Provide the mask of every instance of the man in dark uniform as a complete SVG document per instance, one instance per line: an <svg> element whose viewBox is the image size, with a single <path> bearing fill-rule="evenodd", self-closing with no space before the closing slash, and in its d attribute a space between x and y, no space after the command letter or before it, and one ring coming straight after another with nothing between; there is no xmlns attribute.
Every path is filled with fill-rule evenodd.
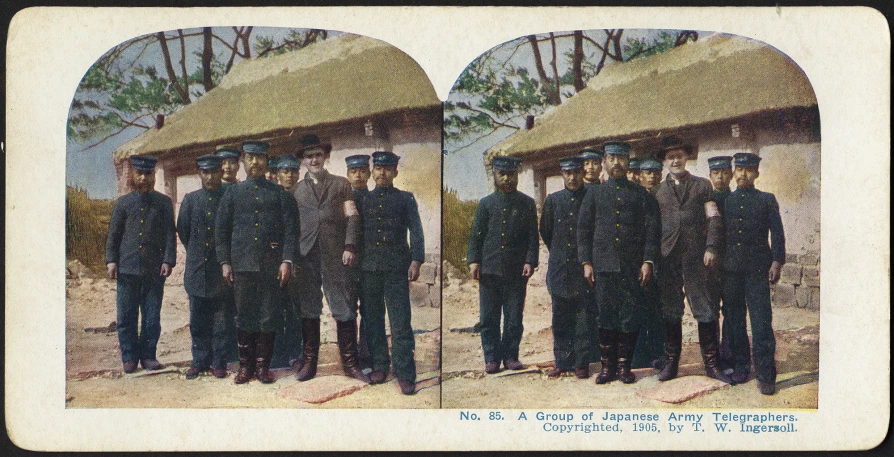
<svg viewBox="0 0 894 457"><path fill-rule="evenodd" d="M269 145L262 141L248 141L242 144L247 179L226 191L222 199L216 221L216 239L218 260L222 263L222 276L234 286L240 367L234 381L238 384L246 383L254 376L263 383L274 382L269 370L277 328L276 314L281 296L281 289L288 282L296 252L297 214L295 203L281 188L264 178Z"/></svg>
<svg viewBox="0 0 894 457"><path fill-rule="evenodd" d="M265 179L275 184L279 184L278 181L278 157L270 156L269 155L267 168L264 173Z"/></svg>
<svg viewBox="0 0 894 457"><path fill-rule="evenodd" d="M722 275L723 253L721 248L719 253L718 268L710 269L708 277L708 288L713 300L721 305L721 312L724 317L721 327L721 334L719 354L719 363L727 375L733 368L734 364L728 338L728 322L725 307L721 301L722 288L721 279ZM722 217L724 213L724 202L731 192L729 186L732 179L732 156L716 156L708 159L709 171L709 178L714 190L714 198ZM751 344L747 343L749 353ZM734 383L738 378L733 379ZM724 247L725 243L720 244Z"/></svg>
<svg viewBox="0 0 894 457"><path fill-rule="evenodd" d="M601 183L602 165L604 156L604 152L598 148L588 147L580 151L579 156L584 162L584 182L586 186L597 184Z"/></svg>
<svg viewBox="0 0 894 457"><path fill-rule="evenodd" d="M596 384L605 384L619 377L624 383L633 383L636 379L631 370L631 360L641 323L643 303L642 289L651 279L659 242L658 207L654 198L643 187L626 180L630 145L622 142L609 142L604 145L605 156L604 165L609 177L607 181L588 190L578 222L578 258L584 267L584 275L588 282L594 285L599 309L599 333L602 369L596 380Z"/></svg>
<svg viewBox="0 0 894 457"><path fill-rule="evenodd" d="M271 362L271 367L277 368L297 365L301 359L300 348L302 339L301 334L299 292L297 267L293 264L292 274L286 288L283 292L277 321L280 323L277 331L279 335L275 340L273 356ZM287 153L276 158L276 181L290 197L294 199L292 192L298 181L300 164L293 154Z"/></svg>
<svg viewBox="0 0 894 457"><path fill-rule="evenodd" d="M232 285L225 283L223 292L220 299L224 305L227 315L225 318L227 327L226 330L227 340L225 353L227 362L233 362L238 360L238 353L237 332L234 319L236 311ZM240 168L240 152L237 148L226 146L219 146L216 150L215 155L221 159L221 169L222 173L221 182L221 187L224 191L238 184L237 175Z"/></svg>
<svg viewBox="0 0 894 457"><path fill-rule="evenodd" d="M527 283L538 263L539 247L536 206L532 198L517 191L519 159L515 157L497 156L492 159L495 192L481 199L477 207L470 233L467 255L471 278L479 281L481 337L486 373L497 373L500 369L501 360L506 369L518 370L524 367L519 360L519 347L523 332L523 313ZM501 312L503 316L503 333L501 338L500 331Z"/></svg>
<svg viewBox="0 0 894 457"><path fill-rule="evenodd" d="M192 340L192 364L186 375L186 379L194 379L202 372L209 369L216 378L223 378L227 376L226 362L227 322L228 313L220 299L224 288L220 264L217 260L214 238L215 219L224 191L221 187L221 158L213 155L204 155L195 160L203 188L186 194L181 204L177 220L177 231L186 251L186 261L184 273L184 286L189 297L190 311L189 327Z"/></svg>
<svg viewBox="0 0 894 457"><path fill-rule="evenodd" d="M628 181L638 184L640 184L639 179L640 169L639 167L641 159L638 157L634 157L629 159L627 174Z"/></svg>
<svg viewBox="0 0 894 457"><path fill-rule="evenodd" d="M769 284L779 281L782 266L785 262L785 238L778 204L773 194L759 191L753 185L759 175L758 166L761 158L751 153L739 153L734 156L737 189L727 197L725 204L726 242L725 257L723 267L723 299L727 313L730 345L735 361L733 377L735 382L744 382L748 376L750 365L745 318L746 306L750 317L753 340L754 368L760 392L765 395L772 395L775 391L775 339L772 327L772 313Z"/></svg>
<svg viewBox="0 0 894 457"><path fill-rule="evenodd" d="M416 367L414 357L415 343L411 322L411 308L409 296L409 282L417 280L424 257L424 237L417 204L412 193L401 191L393 186L393 182L398 173L397 167L399 156L387 151L376 151L372 155L376 187L365 196L363 206L364 249L362 254L364 319L368 333L368 343L373 363L373 370L370 376L372 383L381 383L386 379L390 364L384 321L387 306L392 339L392 353L395 372L401 392L406 395L415 393Z"/></svg>
<svg viewBox="0 0 894 457"><path fill-rule="evenodd" d="M222 188L225 190L238 183L237 174L240 168L239 157L240 159L240 152L238 149L226 146L222 146L217 148L215 155L221 158L222 182Z"/></svg>
<svg viewBox="0 0 894 457"><path fill-rule="evenodd" d="M361 224L363 217L363 210L362 206L365 196L369 193L368 182L371 176L370 163L370 156L363 154L349 156L345 158L347 171L347 177L352 188L354 196L354 201L361 218ZM361 312L359 326L358 349L358 362L365 374L369 375L372 370L372 362L368 347L367 332L362 315L363 308L362 303L362 258L359 258L362 254L362 248L353 269L354 289L357 299L360 304L359 308ZM358 246L363 247L363 231L361 230Z"/></svg>
<svg viewBox="0 0 894 457"><path fill-rule="evenodd" d="M593 290L583 277L583 267L577 260L577 220L581 204L587 192L583 182L583 159L579 157L568 157L559 161L565 188L549 195L545 200L540 221L540 234L550 254L546 279L546 283L552 299L552 327L554 346L555 367L546 374L551 378L556 378L573 369L579 379L589 378L589 340L593 301Z"/></svg>
<svg viewBox="0 0 894 457"><path fill-rule="evenodd" d="M632 364L633 368L650 367L662 368L664 364L663 356L666 334L661 308L660 294L658 277L659 271L654 271L652 280L643 289L645 309L643 321L634 353ZM639 160L640 178L639 183L654 196L661 179L663 166L661 162L652 156L644 156Z"/></svg>
<svg viewBox="0 0 894 457"><path fill-rule="evenodd" d="M682 347L682 319L684 312L684 294L694 318L698 321L699 339L706 375L725 382L730 382L720 369L718 363L718 331L719 303L713 300L708 289L708 275L710 269L715 268L722 241L722 219L716 205L711 184L707 179L691 175L686 169L687 161L690 157L690 149L677 138L672 136L664 139L662 158L669 172L665 180L657 188L655 195L660 205L662 234L661 251L662 256L658 269L667 339L665 350L667 361L658 378L660 382L676 378Z"/></svg>
<svg viewBox="0 0 894 457"><path fill-rule="evenodd" d="M131 156L129 160L132 168L131 179L132 192L121 197L115 202L108 231L105 259L109 279L117 279L117 313L118 335L124 372L131 373L137 369L137 360L147 371L163 368L156 358L156 349L161 330L160 313L165 279L170 275L176 260L176 237L173 206L170 198L154 190L156 158L147 156ZM139 314L142 314L142 323L138 330Z"/></svg>

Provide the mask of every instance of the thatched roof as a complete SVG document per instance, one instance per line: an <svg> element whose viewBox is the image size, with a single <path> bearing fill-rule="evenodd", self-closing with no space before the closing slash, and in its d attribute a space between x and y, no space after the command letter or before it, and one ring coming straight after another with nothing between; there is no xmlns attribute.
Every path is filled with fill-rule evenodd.
<svg viewBox="0 0 894 457"><path fill-rule="evenodd" d="M588 82L588 87L537 119L532 130L521 130L491 148L486 155L487 163L495 155L504 155L537 157L560 148L564 152L608 140L619 139L627 140L652 136L678 129L782 109L816 107L817 101L808 79L792 61L774 49L755 41L717 34L689 43L660 54L621 64L609 65Z"/></svg>
<svg viewBox="0 0 894 457"><path fill-rule="evenodd" d="M177 150L200 147L213 149L215 145L268 137L287 135L292 131L409 110L440 109L441 103L427 75L412 58L389 44L368 38L347 34L311 45L301 50L267 58L245 60L234 66L217 87L166 118L163 128L149 130L115 150L116 161L135 154L150 154L162 156Z"/></svg>

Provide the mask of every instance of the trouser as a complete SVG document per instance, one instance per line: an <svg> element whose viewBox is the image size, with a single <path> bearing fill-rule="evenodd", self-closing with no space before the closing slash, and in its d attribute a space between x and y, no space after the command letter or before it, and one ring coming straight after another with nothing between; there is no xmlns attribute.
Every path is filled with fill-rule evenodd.
<svg viewBox="0 0 894 457"><path fill-rule="evenodd" d="M590 324L592 311L587 307L593 303L589 299L589 294L580 294L574 297L564 297L557 295L552 295L552 327L554 354L556 367L563 370L570 370L576 368L587 368L589 364Z"/></svg>
<svg viewBox="0 0 894 457"><path fill-rule="evenodd" d="M301 260L298 276L300 299L301 317L305 319L319 319L322 313L324 293L330 310L336 321L343 322L355 320L357 316L356 301L350 268L343 265L342 260L342 251L335 253L322 253L319 244L315 244Z"/></svg>
<svg viewBox="0 0 894 457"><path fill-rule="evenodd" d="M234 295L236 307L236 314L235 321L238 329L247 333L255 333L259 332L270 333L275 333L282 324L278 317L278 312L280 308L281 290L277 276L278 270L269 269L263 272L236 272L234 280Z"/></svg>
<svg viewBox="0 0 894 457"><path fill-rule="evenodd" d="M729 324L728 334L735 364L734 369L738 372L749 372L751 363L748 348L748 336L746 326L746 309L750 317L752 333L755 374L758 380L765 382L775 382L775 337L772 326L772 313L769 284L766 271L757 273L723 272L723 297L726 313L725 318Z"/></svg>
<svg viewBox="0 0 894 457"><path fill-rule="evenodd" d="M366 322L367 340L374 370L381 370L388 374L391 363L388 353L388 345L385 329L386 306L390 325L393 362L396 377L401 380L416 382L416 367L414 358L415 348L415 341L411 324L411 306L409 296L409 284L406 271L364 271L362 313Z"/></svg>
<svg viewBox="0 0 894 457"><path fill-rule="evenodd" d="M189 296L190 318L189 324L192 343L192 363L193 367L204 369L210 367L217 369L226 369L227 317L225 305L219 297L215 298Z"/></svg>
<svg viewBox="0 0 894 457"><path fill-rule="evenodd" d="M636 272L627 272L623 273L596 273L595 278L595 290L599 312L599 329L617 330L623 333L633 333L639 331L642 322L643 304L642 288L640 287Z"/></svg>
<svg viewBox="0 0 894 457"><path fill-rule="evenodd" d="M225 285L219 299L224 310L225 314L225 344L224 357L227 362L238 362L238 350L237 333L235 321L236 310L233 287L229 285Z"/></svg>
<svg viewBox="0 0 894 457"><path fill-rule="evenodd" d="M288 283L287 287L281 290L280 306L278 310L278 319L281 323L277 331L277 336L274 343L274 350L271 362L271 368L289 367L291 361L301 358L302 333L297 278L293 276ZM297 267L292 273L296 276Z"/></svg>
<svg viewBox="0 0 894 457"><path fill-rule="evenodd" d="M660 295L657 279L654 275L643 289L643 317L632 361L633 368L651 367L654 361L663 355L666 338L666 331L661 308Z"/></svg>
<svg viewBox="0 0 894 457"><path fill-rule="evenodd" d="M131 275L119 273L117 281L117 295L116 299L117 319L117 331L121 353L122 361L134 361L142 359L155 359L157 344L161 332L160 315L165 277L158 275ZM142 321L138 318L142 315Z"/></svg>
<svg viewBox="0 0 894 457"><path fill-rule="evenodd" d="M725 302L722 302L722 273L719 268L708 270L708 289L714 302L720 304L720 311L723 317L721 328L719 350L719 362L722 368L732 368L734 363L732 353L729 342L729 321L727 317L728 312ZM750 354L750 342L748 345L748 351Z"/></svg>
<svg viewBox="0 0 894 457"><path fill-rule="evenodd" d="M523 334L523 312L528 278L520 275L516 277L507 277L482 274L479 285L480 306L481 338L485 362L518 359L520 342ZM503 329L501 338L500 325L501 312L503 319Z"/></svg>
<svg viewBox="0 0 894 457"><path fill-rule="evenodd" d="M719 307L718 302L712 299L708 286L708 270L704 265L704 251L696 252L685 252L678 244L659 264L657 277L661 291L662 313L666 322L672 323L681 322L684 312L684 292L694 318L701 323L709 323L718 321Z"/></svg>
<svg viewBox="0 0 894 457"><path fill-rule="evenodd" d="M367 331L365 324L366 322L363 316L364 309L363 304L364 302L362 290L363 276L363 270L358 267L353 269L352 274L354 289L359 302L360 317L359 322L359 333L357 350L358 362L361 368L371 368L372 364L371 356L369 351Z"/></svg>
<svg viewBox="0 0 894 457"><path fill-rule="evenodd" d="M597 363L601 361L601 353L599 337L599 311L595 291L591 290L586 297L588 304L588 308L591 312L587 330L589 335L589 342L588 359L590 363Z"/></svg>

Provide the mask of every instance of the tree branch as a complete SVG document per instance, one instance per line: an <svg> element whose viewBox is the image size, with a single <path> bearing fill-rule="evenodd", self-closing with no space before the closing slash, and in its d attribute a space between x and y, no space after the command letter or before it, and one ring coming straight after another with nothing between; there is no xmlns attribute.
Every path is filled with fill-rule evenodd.
<svg viewBox="0 0 894 457"><path fill-rule="evenodd" d="M131 126L126 124L125 126L101 139L96 142L81 149L82 152L92 148L102 143L112 137L117 135L121 133L125 130ZM134 125L137 127L142 127L148 130L151 127L147 127L139 125Z"/></svg>
<svg viewBox="0 0 894 457"><path fill-rule="evenodd" d="M532 47L535 60L535 65L543 87L548 95L551 104L556 105L562 104L559 94L555 92L549 83L549 80L544 69L538 43L535 35L528 35L527 38Z"/></svg>
<svg viewBox="0 0 894 457"><path fill-rule="evenodd" d="M499 125L504 127L511 128L518 130L519 127L509 124L503 122L496 119L492 114L478 108L473 107L465 102L458 102L455 106L471 111L483 114L489 118L493 124Z"/></svg>
<svg viewBox="0 0 894 457"><path fill-rule="evenodd" d="M502 127L495 127L490 130L492 131L480 136L471 142L456 149L450 152L454 153L459 152L466 148L470 147L483 139L488 137L498 131ZM519 128L510 126L512 128L518 129Z"/></svg>
<svg viewBox="0 0 894 457"><path fill-rule="evenodd" d="M156 35L158 39L163 55L165 67L171 83L185 105L190 103L189 93L183 90L177 79L176 74L173 67L164 32L158 32Z"/></svg>

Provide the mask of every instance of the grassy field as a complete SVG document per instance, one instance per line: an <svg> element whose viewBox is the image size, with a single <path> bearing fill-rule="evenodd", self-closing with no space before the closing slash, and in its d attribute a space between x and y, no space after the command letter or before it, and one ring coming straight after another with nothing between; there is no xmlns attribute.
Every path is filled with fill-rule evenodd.
<svg viewBox="0 0 894 457"><path fill-rule="evenodd" d="M443 259L448 261L453 266L464 273L468 273L468 266L466 260L466 254L471 226L478 203L477 201L462 201L458 199L454 191L448 190L443 193L443 225L442 229L443 245Z"/></svg>
<svg viewBox="0 0 894 457"><path fill-rule="evenodd" d="M76 259L95 271L101 271L105 269L104 255L105 243L114 202L113 200L90 200L84 191L67 186L66 207L66 259L71 260Z"/></svg>

